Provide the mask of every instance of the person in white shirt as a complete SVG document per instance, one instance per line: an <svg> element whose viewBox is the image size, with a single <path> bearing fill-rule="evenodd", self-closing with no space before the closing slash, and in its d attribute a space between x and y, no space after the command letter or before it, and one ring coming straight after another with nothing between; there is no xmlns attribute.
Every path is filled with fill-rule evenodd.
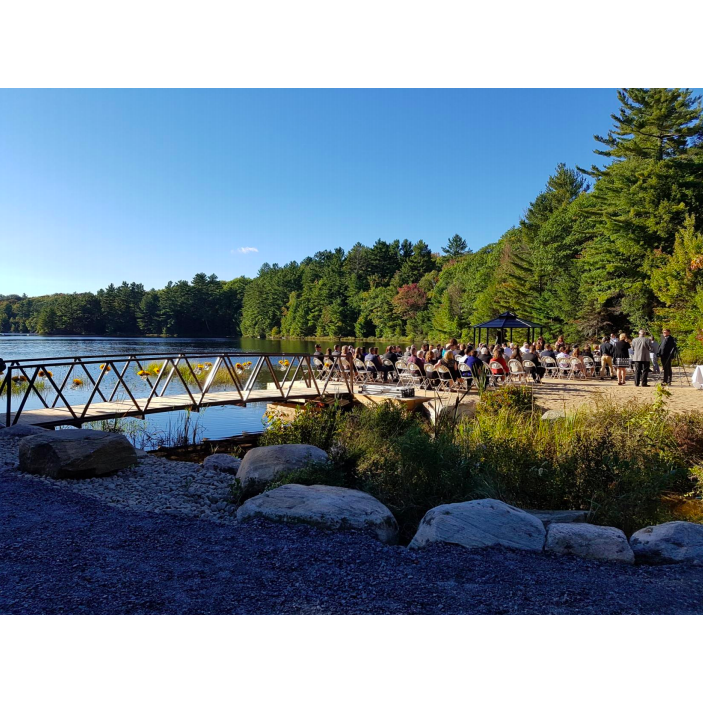
<svg viewBox="0 0 703 703"><path fill-rule="evenodd" d="M659 343L655 339L653 335L650 335L650 339L651 351L650 356L652 365L652 369L653 373L659 374L660 371L657 360L657 356L659 352Z"/></svg>
<svg viewBox="0 0 703 703"><path fill-rule="evenodd" d="M565 358L569 358L569 354L566 353L564 347L560 347L556 358L559 359Z"/></svg>
<svg viewBox="0 0 703 703"><path fill-rule="evenodd" d="M526 341L520 349L521 353L522 354L529 353L530 351L530 347Z"/></svg>
<svg viewBox="0 0 703 703"><path fill-rule="evenodd" d="M510 359L512 355L512 351L509 346L506 344L504 345L503 346L503 355L506 360L506 361Z"/></svg>

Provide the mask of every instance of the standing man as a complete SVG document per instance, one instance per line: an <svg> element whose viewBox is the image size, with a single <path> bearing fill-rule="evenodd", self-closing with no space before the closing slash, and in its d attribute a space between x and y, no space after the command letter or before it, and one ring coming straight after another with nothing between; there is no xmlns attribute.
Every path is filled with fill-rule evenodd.
<svg viewBox="0 0 703 703"><path fill-rule="evenodd" d="M672 363L676 350L676 340L672 337L669 329L663 329L662 336L659 347L659 355L662 362L663 372L663 383L670 386L672 382Z"/></svg>
<svg viewBox="0 0 703 703"><path fill-rule="evenodd" d="M635 367L635 386L639 386L641 381L642 387L648 387L647 383L650 366L651 343L649 337L645 335L645 331L640 328L638 337L633 340L632 345L632 360Z"/></svg>

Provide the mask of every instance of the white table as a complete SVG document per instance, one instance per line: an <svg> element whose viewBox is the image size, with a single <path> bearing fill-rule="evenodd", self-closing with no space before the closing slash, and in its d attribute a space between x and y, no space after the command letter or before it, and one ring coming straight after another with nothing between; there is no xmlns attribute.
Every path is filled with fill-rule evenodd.
<svg viewBox="0 0 703 703"><path fill-rule="evenodd" d="M697 365L694 370L691 381L694 388L701 390L703 390L703 365Z"/></svg>

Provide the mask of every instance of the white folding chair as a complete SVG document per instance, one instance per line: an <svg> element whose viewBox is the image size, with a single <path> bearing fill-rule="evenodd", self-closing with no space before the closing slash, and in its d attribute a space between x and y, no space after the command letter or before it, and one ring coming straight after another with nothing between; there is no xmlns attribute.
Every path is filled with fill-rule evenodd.
<svg viewBox="0 0 703 703"><path fill-rule="evenodd" d="M441 390L445 390L450 391L452 387L452 380L451 373L447 366L440 361L434 366L434 370L437 376L438 384L438 388Z"/></svg>
<svg viewBox="0 0 703 703"><path fill-rule="evenodd" d="M594 359L585 355L582 359L586 374L587 377L595 377L595 368L596 368Z"/></svg>
<svg viewBox="0 0 703 703"><path fill-rule="evenodd" d="M465 363L461 362L458 366L459 376L457 380L456 384L462 388L467 388L465 389L470 390L473 377L470 367Z"/></svg>
<svg viewBox="0 0 703 703"><path fill-rule="evenodd" d="M510 371L510 380L514 383L520 384L521 383L526 383L525 377L526 375L522 365L518 360L514 359L510 359L508 362L508 366Z"/></svg>
<svg viewBox="0 0 703 703"><path fill-rule="evenodd" d="M402 360L398 360L395 365L396 370L397 382L398 386L408 386L413 384L412 377L408 370L407 363Z"/></svg>
<svg viewBox="0 0 703 703"><path fill-rule="evenodd" d="M364 383L368 382L369 378L369 374L365 365L360 359L354 359L354 367L356 378L360 383Z"/></svg>
<svg viewBox="0 0 703 703"><path fill-rule="evenodd" d="M489 366L493 380L495 385L499 385L509 383L509 377L506 376L503 366L499 362L495 361L491 361Z"/></svg>
<svg viewBox="0 0 703 703"><path fill-rule="evenodd" d="M562 359L557 359L558 375L559 378L564 378L568 381L572 376L572 367L569 358L560 358Z"/></svg>
<svg viewBox="0 0 703 703"><path fill-rule="evenodd" d="M424 387L426 382L426 377L422 373L419 366L416 364L408 361L407 366L407 373L409 377L410 385L416 386L420 388Z"/></svg>
<svg viewBox="0 0 703 703"><path fill-rule="evenodd" d="M387 372L387 379L393 381L396 375L396 371L392 361L389 359L383 359L382 362L384 368Z"/></svg>
<svg viewBox="0 0 703 703"><path fill-rule="evenodd" d="M536 367L535 363L529 360L523 360L522 364L524 371L524 375L525 381L534 383L538 377L536 371Z"/></svg>
<svg viewBox="0 0 703 703"><path fill-rule="evenodd" d="M548 356L544 356L540 358L541 365L545 368L545 375L553 378L558 375L559 371L556 361L552 357Z"/></svg>

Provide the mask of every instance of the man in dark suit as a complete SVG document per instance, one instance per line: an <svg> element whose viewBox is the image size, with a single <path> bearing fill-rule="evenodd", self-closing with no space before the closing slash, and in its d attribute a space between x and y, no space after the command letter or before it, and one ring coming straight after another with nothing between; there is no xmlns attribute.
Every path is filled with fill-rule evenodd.
<svg viewBox="0 0 703 703"><path fill-rule="evenodd" d="M676 340L671 335L669 329L663 329L662 336L659 347L659 355L662 362L663 376L663 383L670 386L672 382L672 364L676 351Z"/></svg>

